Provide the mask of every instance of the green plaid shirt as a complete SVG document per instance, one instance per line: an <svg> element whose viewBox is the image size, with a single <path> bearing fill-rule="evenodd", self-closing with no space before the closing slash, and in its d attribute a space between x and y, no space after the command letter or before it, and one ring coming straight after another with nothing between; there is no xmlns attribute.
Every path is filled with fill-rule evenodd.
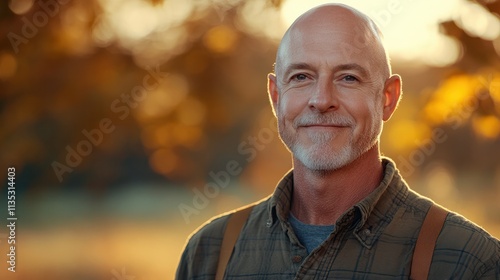
<svg viewBox="0 0 500 280"><path fill-rule="evenodd" d="M414 246L422 223L429 208L433 202L409 189L397 170L393 162L384 158L385 173L384 178L376 190L341 216L336 223L334 231L330 235L321 245L309 254L300 243L288 221L293 188L293 180L292 171L281 180L273 195L257 203L242 230L226 270L225 279L408 279ZM500 241L460 215L452 212L448 216L437 242L430 270L429 279L500 279ZM227 213L209 221L193 234L189 239L177 270L176 279L214 279L222 238L228 218Z"/></svg>

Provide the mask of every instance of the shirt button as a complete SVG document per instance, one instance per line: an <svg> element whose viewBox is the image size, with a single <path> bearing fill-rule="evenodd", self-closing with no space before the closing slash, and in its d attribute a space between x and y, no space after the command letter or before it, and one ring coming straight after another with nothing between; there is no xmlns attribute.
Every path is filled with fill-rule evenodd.
<svg viewBox="0 0 500 280"><path fill-rule="evenodd" d="M298 255L297 255L293 257L292 260L294 263L298 263L302 261L302 256Z"/></svg>

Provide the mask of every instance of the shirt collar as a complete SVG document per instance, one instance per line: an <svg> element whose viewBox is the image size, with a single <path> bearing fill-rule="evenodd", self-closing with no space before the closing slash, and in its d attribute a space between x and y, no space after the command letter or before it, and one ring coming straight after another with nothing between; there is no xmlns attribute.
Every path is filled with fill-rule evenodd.
<svg viewBox="0 0 500 280"><path fill-rule="evenodd" d="M278 219L284 222L287 218L290 210L292 196L293 192L293 168L281 179L276 188L270 200L268 207L268 211L269 215L268 220L268 225L274 223Z"/></svg>
<svg viewBox="0 0 500 280"><path fill-rule="evenodd" d="M343 226L349 223L355 227L354 232L359 241L369 248L375 241L400 207L398 207L406 198L408 194L408 190L404 181L401 177L393 161L388 158L383 157L382 162L384 169L384 177L376 189L360 202L355 205L339 218L338 225ZM290 170L279 182L268 204L268 227L278 221L284 223L288 219L293 191L293 170ZM354 221L359 221L354 225Z"/></svg>

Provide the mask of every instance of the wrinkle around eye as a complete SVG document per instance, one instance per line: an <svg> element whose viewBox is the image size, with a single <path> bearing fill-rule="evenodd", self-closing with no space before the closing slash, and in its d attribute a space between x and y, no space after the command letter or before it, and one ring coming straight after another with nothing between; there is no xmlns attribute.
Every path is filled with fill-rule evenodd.
<svg viewBox="0 0 500 280"><path fill-rule="evenodd" d="M302 73L300 73L293 75L290 79L290 80L299 81L304 81L309 78L308 77L306 74ZM303 79L299 79L299 75L301 77L303 77Z"/></svg>
<svg viewBox="0 0 500 280"><path fill-rule="evenodd" d="M350 74L345 74L347 75L343 75L340 80L343 81L350 83L358 82L362 82L361 81L357 76Z"/></svg>
<svg viewBox="0 0 500 280"><path fill-rule="evenodd" d="M311 84L314 80L314 78L307 74L301 73L293 75L286 81L286 83L289 86L296 87L300 87L305 86ZM298 79L299 75L302 78Z"/></svg>

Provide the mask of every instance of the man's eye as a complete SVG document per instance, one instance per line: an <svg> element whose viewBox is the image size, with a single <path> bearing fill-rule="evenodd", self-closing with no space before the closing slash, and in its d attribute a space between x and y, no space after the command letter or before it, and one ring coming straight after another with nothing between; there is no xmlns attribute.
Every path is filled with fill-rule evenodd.
<svg viewBox="0 0 500 280"><path fill-rule="evenodd" d="M348 82L354 82L359 80L355 77L351 75L347 75L343 77L343 81L344 80Z"/></svg>
<svg viewBox="0 0 500 280"><path fill-rule="evenodd" d="M304 74L297 74L293 76L292 79L295 80L299 81L303 81L307 79L307 76Z"/></svg>

